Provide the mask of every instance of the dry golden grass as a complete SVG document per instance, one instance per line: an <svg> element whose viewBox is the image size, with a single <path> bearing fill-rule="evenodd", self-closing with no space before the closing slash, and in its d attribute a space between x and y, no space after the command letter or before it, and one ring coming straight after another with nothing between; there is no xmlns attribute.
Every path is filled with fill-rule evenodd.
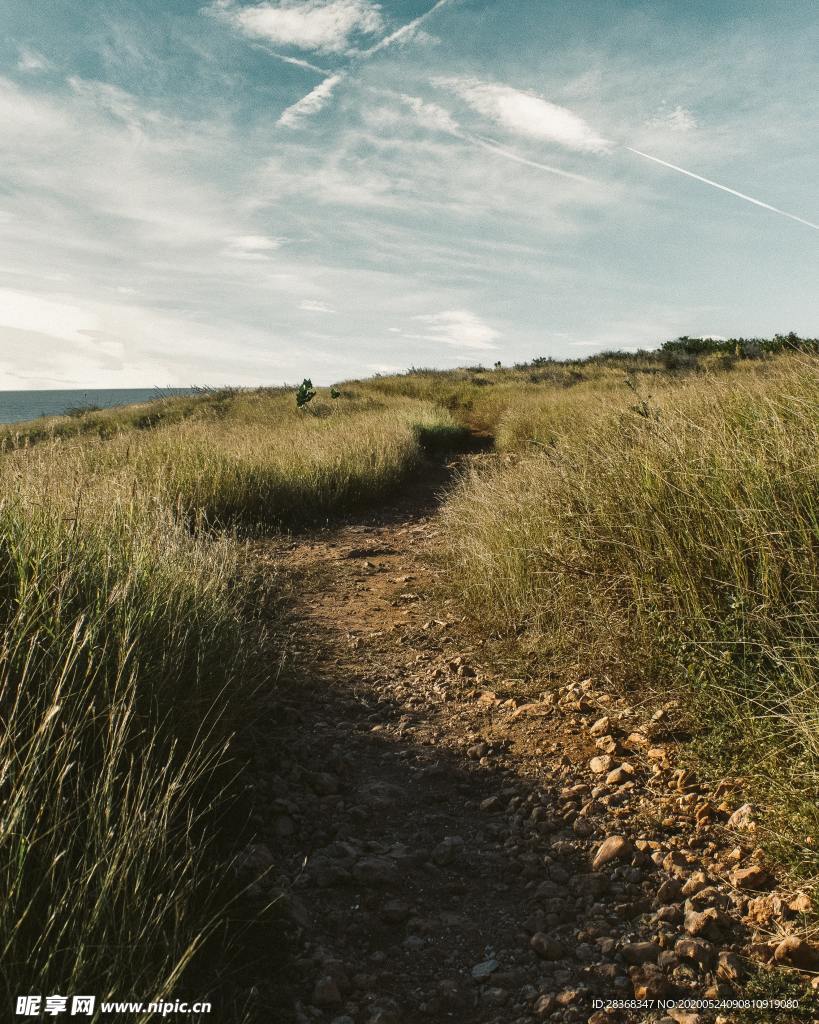
<svg viewBox="0 0 819 1024"><path fill-rule="evenodd" d="M819 377L816 357L799 355L744 365L733 374L703 373L676 383L653 381L648 394L577 387L568 392L531 397L500 419L501 437L519 454L482 464L463 479L443 509L447 555L459 600L478 624L515 641L520 651L554 666L603 671L624 681L682 693L697 703L703 753L713 758L721 745L721 767L731 758L788 812L791 856L817 868L816 854L804 840L819 824L813 795L819 778L817 559L819 555Z"/></svg>
<svg viewBox="0 0 819 1024"><path fill-rule="evenodd" d="M204 984L219 985L218 970L204 978L200 955L223 916L227 895L213 847L212 822L223 801L222 791L236 770L229 737L245 711L260 633L249 611L250 582L234 527L249 531L301 525L383 495L416 467L426 445L454 434L448 414L418 401L316 403L308 410L297 411L292 393L258 392L166 410L157 428L143 429L126 410L106 416L106 428L79 435L39 434L0 457L0 703L0 773L3 801L0 850L0 981L7 1004L19 992L91 992L103 997L178 997L194 968L202 999Z"/></svg>

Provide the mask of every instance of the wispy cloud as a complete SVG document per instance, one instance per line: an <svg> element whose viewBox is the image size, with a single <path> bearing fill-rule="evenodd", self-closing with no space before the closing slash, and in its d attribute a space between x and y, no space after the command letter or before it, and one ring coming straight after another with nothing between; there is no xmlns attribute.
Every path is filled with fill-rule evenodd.
<svg viewBox="0 0 819 1024"><path fill-rule="evenodd" d="M294 104L286 108L280 116L277 123L282 126L291 128L298 127L303 121L319 112L327 103L331 97L333 92L344 76L340 74L334 74L327 78Z"/></svg>
<svg viewBox="0 0 819 1024"><path fill-rule="evenodd" d="M227 254L237 259L252 260L259 260L268 258L270 254L280 248L282 239L261 235L242 235L231 237L228 241Z"/></svg>
<svg viewBox="0 0 819 1024"><path fill-rule="evenodd" d="M33 73L52 69L52 64L44 55L37 51L30 48L21 46L19 49L19 58L17 64L17 69L22 72Z"/></svg>
<svg viewBox="0 0 819 1024"><path fill-rule="evenodd" d="M279 46L292 46L300 50L328 53L342 53L348 50L353 36L371 35L382 30L383 24L380 6L368 0L282 0L278 3L267 2L247 7L238 7L229 0L218 0L209 10L228 20L231 24L249 37L263 39Z"/></svg>
<svg viewBox="0 0 819 1024"><path fill-rule="evenodd" d="M669 110L662 106L649 118L645 122L645 127L653 129L664 129L676 132L690 132L698 127L698 122L692 111L678 104L674 109Z"/></svg>
<svg viewBox="0 0 819 1024"><path fill-rule="evenodd" d="M422 100L418 97L405 94L397 94L400 101L410 108L415 115L417 120L421 125L429 130L454 134L459 133L459 126L450 113L438 104Z"/></svg>
<svg viewBox="0 0 819 1024"><path fill-rule="evenodd" d="M104 82L82 78L78 76L71 76L66 80L73 92L90 106L125 123L131 129L141 129L148 125L168 125L170 120L158 112L146 108L130 93L120 88Z"/></svg>
<svg viewBox="0 0 819 1024"><path fill-rule="evenodd" d="M427 333L420 336L422 339L465 348L480 350L490 350L496 348L495 341L500 337L499 333L476 314L466 309L458 309L414 316L414 320L425 325Z"/></svg>
<svg viewBox="0 0 819 1024"><path fill-rule="evenodd" d="M520 90L504 84L490 83L471 78L436 77L434 84L451 90L480 114L513 134L556 144L576 152L608 152L613 144L602 137L582 118L567 108L554 104L533 93Z"/></svg>
<svg viewBox="0 0 819 1024"><path fill-rule="evenodd" d="M314 312L328 314L333 314L337 312L333 307L326 303L321 301L305 299L299 305L299 309L309 312Z"/></svg>

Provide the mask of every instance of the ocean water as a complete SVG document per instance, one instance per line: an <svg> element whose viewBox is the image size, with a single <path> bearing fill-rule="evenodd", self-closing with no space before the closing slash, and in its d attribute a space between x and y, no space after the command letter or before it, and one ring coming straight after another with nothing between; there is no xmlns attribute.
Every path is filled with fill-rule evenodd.
<svg viewBox="0 0 819 1024"><path fill-rule="evenodd" d="M115 389L0 391L0 423L7 424L36 418L45 415L60 415L73 408L89 406L104 408L144 402L154 398L192 393L194 389L188 388L161 389L144 388L140 389Z"/></svg>

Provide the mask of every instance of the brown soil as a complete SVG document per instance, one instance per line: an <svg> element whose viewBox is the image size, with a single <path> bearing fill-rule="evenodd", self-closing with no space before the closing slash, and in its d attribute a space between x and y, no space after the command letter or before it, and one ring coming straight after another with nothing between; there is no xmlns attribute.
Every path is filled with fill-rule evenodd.
<svg viewBox="0 0 819 1024"><path fill-rule="evenodd" d="M596 679L511 681L475 652L485 649L443 601L434 555L438 541L437 502L449 474L433 470L394 506L300 538L274 540L259 546L260 563L275 562L294 584L286 668L268 696L266 717L257 725L256 836L245 858L250 868L277 865L259 885L283 893L294 956L288 971L293 1020L347 1024L647 1020L740 1020L729 1002L741 991L751 941L770 959L770 937L792 913L781 905L765 917L772 877L753 881L762 893L728 880L730 872L759 863L752 836L725 825L736 805L729 783L715 796L674 765L673 706L652 717L607 694ZM722 999L723 1007L689 1017L646 1005L606 1015L593 1001L671 998ZM593 870L592 861L604 840L624 836L613 859ZM608 750L611 768L595 773L589 761ZM777 1021L812 1019L782 1011ZM268 1020L289 1019L284 1005Z"/></svg>

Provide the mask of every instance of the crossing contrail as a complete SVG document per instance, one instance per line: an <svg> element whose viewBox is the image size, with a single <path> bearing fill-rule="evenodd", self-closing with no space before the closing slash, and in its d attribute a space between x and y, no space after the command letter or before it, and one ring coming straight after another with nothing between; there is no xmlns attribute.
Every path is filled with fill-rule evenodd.
<svg viewBox="0 0 819 1024"><path fill-rule="evenodd" d="M450 4L454 0L438 0L431 8L408 23L402 26L360 54L361 57L368 57L397 42L412 35L419 27L443 7Z"/></svg>
<svg viewBox="0 0 819 1024"><path fill-rule="evenodd" d="M654 156L627 146L626 150L658 164L674 170L682 174L735 196L748 202L795 221L819 231L819 225L790 213L700 175Z"/></svg>

